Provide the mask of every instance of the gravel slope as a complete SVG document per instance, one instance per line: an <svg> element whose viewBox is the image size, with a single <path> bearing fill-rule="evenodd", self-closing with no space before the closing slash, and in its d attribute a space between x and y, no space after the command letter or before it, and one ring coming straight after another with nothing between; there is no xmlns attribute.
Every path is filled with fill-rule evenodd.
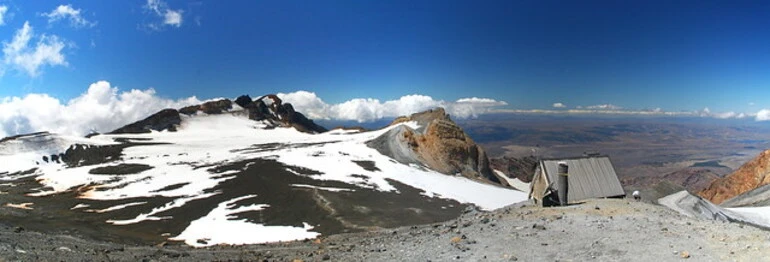
<svg viewBox="0 0 770 262"><path fill-rule="evenodd" d="M157 246L128 246L92 241L70 235L53 235L27 231L13 225L0 225L0 259L10 261L62 260L67 261L134 261L205 260L292 261L296 259L304 261L487 261L676 261L684 260L703 261L770 261L770 232L748 226L686 217L664 207L630 200L594 200L570 207L542 208L523 205L509 207L490 212L469 210L459 218L447 222L362 233L334 235L311 241L277 244L230 247L215 247L196 249L173 243Z"/></svg>

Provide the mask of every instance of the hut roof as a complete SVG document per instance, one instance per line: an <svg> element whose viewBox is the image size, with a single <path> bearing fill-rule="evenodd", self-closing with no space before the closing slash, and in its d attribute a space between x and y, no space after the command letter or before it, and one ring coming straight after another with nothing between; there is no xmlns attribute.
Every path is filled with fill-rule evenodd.
<svg viewBox="0 0 770 262"><path fill-rule="evenodd" d="M588 156L575 158L542 160L541 164L544 173L554 189L559 189L558 170L558 162L564 162L569 166L568 173L568 198L569 202L576 202L591 198L616 197L625 195L614 168L608 156Z"/></svg>

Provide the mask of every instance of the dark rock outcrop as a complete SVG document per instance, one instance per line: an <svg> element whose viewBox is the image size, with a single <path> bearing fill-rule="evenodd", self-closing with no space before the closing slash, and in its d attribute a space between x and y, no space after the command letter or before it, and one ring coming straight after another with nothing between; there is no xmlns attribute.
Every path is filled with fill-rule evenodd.
<svg viewBox="0 0 770 262"><path fill-rule="evenodd" d="M535 172L535 169L538 163L537 158L533 156L519 157L520 158L515 157L505 156L503 157L490 159L490 164L491 168L501 171L508 175L509 177L516 178L526 183L531 182Z"/></svg>
<svg viewBox="0 0 770 262"><path fill-rule="evenodd" d="M383 154L389 156L402 163L419 163L439 172L451 175L460 174L466 177L479 180L500 183L499 179L492 173L487 155L484 150L480 147L457 125L451 119L442 107L436 109L414 114L408 117L400 117L393 121L392 125L405 122L414 121L420 126L417 130L404 126L397 127L366 144Z"/></svg>
<svg viewBox="0 0 770 262"><path fill-rule="evenodd" d="M235 103L241 107L244 108L249 108L249 107L254 105L253 102L252 98L248 95L243 95L236 98Z"/></svg>
<svg viewBox="0 0 770 262"><path fill-rule="evenodd" d="M322 133L328 131L326 128L316 124L301 113L295 111L293 107L290 103L284 103L276 95L270 94L261 97L255 100L251 101L249 96L245 95L237 98L236 103L247 111L250 119L258 121L265 120L284 126L291 126L302 132L313 133Z"/></svg>
<svg viewBox="0 0 770 262"><path fill-rule="evenodd" d="M182 122L178 111L174 109L165 109L144 119L117 129L109 133L110 134L144 133L149 133L153 130L158 131L166 130L174 132L177 126Z"/></svg>
<svg viewBox="0 0 770 262"><path fill-rule="evenodd" d="M190 115L196 114L199 110L200 111L207 114L220 114L229 110L232 109L232 102L228 99L223 99L215 101L210 101L200 105L194 105L181 108L179 112L183 114Z"/></svg>
<svg viewBox="0 0 770 262"><path fill-rule="evenodd" d="M132 145L128 143L122 143L115 145L107 145L97 146L77 144L72 145L63 153L61 157L67 166L72 167L86 166L100 164L121 158L123 150Z"/></svg>

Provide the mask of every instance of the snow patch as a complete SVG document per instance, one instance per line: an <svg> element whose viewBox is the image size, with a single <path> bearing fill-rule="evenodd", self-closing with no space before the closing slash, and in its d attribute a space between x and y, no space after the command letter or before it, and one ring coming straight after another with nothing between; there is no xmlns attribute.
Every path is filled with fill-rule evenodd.
<svg viewBox="0 0 770 262"><path fill-rule="evenodd" d="M173 218L168 216L162 217L153 216L153 215L170 210L171 209L180 207L190 201L198 199L202 199L210 197L220 193L208 193L196 196L176 199L172 201L161 207L155 208L150 212L145 214L144 213L139 215L135 218L126 220L108 220L105 222L117 225L125 225L138 223L144 221L154 221L168 219Z"/></svg>
<svg viewBox="0 0 770 262"><path fill-rule="evenodd" d="M515 189L523 192L529 195L530 191L530 183L528 183L524 182L517 178L510 178L504 173L498 170L493 170L497 176L498 177L505 180L508 184L511 187Z"/></svg>
<svg viewBox="0 0 770 262"><path fill-rule="evenodd" d="M250 223L243 219L238 220L234 214L252 211L259 211L269 207L269 205L261 204L254 204L246 206L235 207L235 203L241 200L257 197L255 195L247 195L226 201L220 204L205 216L194 221L179 235L168 239L170 240L183 241L187 244L196 247L202 247L223 244L235 245L269 243L271 242L301 240L314 238L320 235L319 233L308 231L314 228L305 222L303 227L281 226L266 226L262 224L258 224Z"/></svg>
<svg viewBox="0 0 770 262"><path fill-rule="evenodd" d="M11 203L7 203L6 206L7 207L22 209L26 209L29 210L34 209L31 207L29 207L35 203L27 202L25 203L15 204Z"/></svg>
<svg viewBox="0 0 770 262"><path fill-rule="evenodd" d="M94 209L83 210L86 212L97 213L104 213L113 211L123 209L127 207L141 205L148 203L146 202L134 202L130 203L113 206L108 208L96 210ZM74 207L71 209L75 209Z"/></svg>
<svg viewBox="0 0 770 262"><path fill-rule="evenodd" d="M729 208L724 208L727 210L732 211L739 214L749 223L761 226L766 228L770 228L770 206L766 206L762 207L751 207Z"/></svg>
<svg viewBox="0 0 770 262"><path fill-rule="evenodd" d="M81 203L76 205L71 208L70 209L70 210L74 210L79 209L90 207L91 206L87 204L83 204Z"/></svg>
<svg viewBox="0 0 770 262"><path fill-rule="evenodd" d="M325 187L317 186L302 184L291 184L290 186L294 187L303 188L308 188L322 190L333 192L353 192L356 190L352 189L345 188Z"/></svg>

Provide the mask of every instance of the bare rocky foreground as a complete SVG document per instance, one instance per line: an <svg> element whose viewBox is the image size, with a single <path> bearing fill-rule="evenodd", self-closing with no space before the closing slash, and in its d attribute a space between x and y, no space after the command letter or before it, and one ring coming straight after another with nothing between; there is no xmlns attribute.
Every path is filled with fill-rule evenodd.
<svg viewBox="0 0 770 262"><path fill-rule="evenodd" d="M490 212L482 212L470 209L458 218L447 222L366 232L325 236L316 240L260 245L234 246L219 246L197 249L173 243L157 245L126 245L89 240L82 236L56 233L34 232L12 224L0 225L0 258L9 261L158 261L181 260L312 261L500 261L677 261L685 260L702 261L761 261L770 258L770 232L744 225L688 218L664 207L631 200L593 200L580 205L552 208L541 208L530 206L513 206ZM20 212L3 206L0 212Z"/></svg>

